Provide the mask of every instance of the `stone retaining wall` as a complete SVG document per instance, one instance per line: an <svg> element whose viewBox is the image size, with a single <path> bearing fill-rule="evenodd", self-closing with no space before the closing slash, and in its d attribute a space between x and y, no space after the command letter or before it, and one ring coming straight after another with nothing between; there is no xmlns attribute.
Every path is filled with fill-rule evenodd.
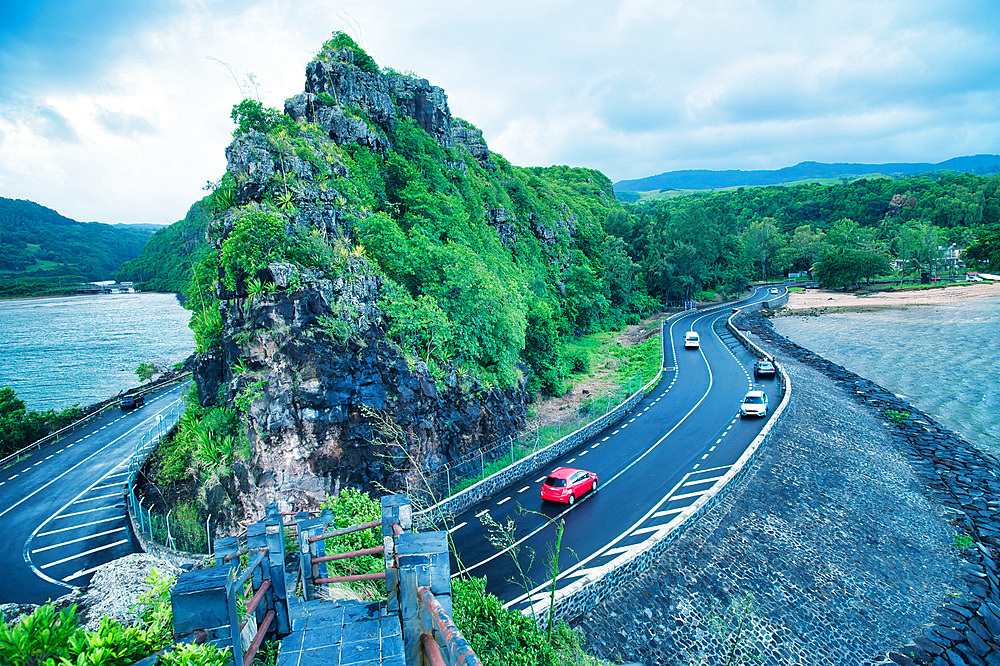
<svg viewBox="0 0 1000 666"><path fill-rule="evenodd" d="M914 464L923 474L946 508L954 513L958 527L966 534L955 539L964 561L959 576L968 586L968 592L953 595L943 604L933 622L923 627L916 627L911 642L888 652L879 664L951 666L1000 664L1000 462L995 455L965 441L920 410L884 388L790 341L774 331L769 322L755 318L749 322L751 329L797 360L819 370L852 393L856 400L893 422L894 429L911 449Z"/></svg>
<svg viewBox="0 0 1000 666"><path fill-rule="evenodd" d="M554 606L556 617L569 621L579 616L630 583L660 559L665 551L706 513L727 497L731 489L753 470L753 465L785 414L791 394L790 379L781 367L777 365L778 375L782 383L782 398L772 417L738 460L714 489L698 498L694 504L684 510L659 532L645 542L640 549L628 552L595 573L586 575L558 592ZM762 358L765 353L732 324L735 313L727 320L727 327L752 354ZM536 616L536 621L544 621L549 609L543 609Z"/></svg>

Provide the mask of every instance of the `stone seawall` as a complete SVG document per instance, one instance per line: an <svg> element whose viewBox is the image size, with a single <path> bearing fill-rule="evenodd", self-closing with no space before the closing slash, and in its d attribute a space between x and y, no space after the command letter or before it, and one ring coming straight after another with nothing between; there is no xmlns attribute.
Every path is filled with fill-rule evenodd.
<svg viewBox="0 0 1000 666"><path fill-rule="evenodd" d="M726 663L728 658L765 664L1000 664L995 637L1000 634L996 556L1000 534L1000 464L889 392L781 338L763 321L753 317L746 326L758 334L766 351L775 355L796 386L787 418L761 454L754 472L733 485L729 494L665 550L655 564L631 580L624 578L618 592L574 622L596 654L609 659L630 659L652 664Z"/></svg>

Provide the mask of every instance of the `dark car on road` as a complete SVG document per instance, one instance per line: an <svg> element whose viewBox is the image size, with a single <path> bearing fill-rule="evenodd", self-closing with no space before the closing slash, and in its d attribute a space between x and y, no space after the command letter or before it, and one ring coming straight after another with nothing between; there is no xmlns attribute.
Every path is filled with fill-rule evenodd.
<svg viewBox="0 0 1000 666"><path fill-rule="evenodd" d="M120 408L123 410L138 408L144 406L144 398L140 395L125 395L120 400Z"/></svg>
<svg viewBox="0 0 1000 666"><path fill-rule="evenodd" d="M770 361L765 359L760 359L754 363L754 378L767 377L775 377L776 371L774 364Z"/></svg>

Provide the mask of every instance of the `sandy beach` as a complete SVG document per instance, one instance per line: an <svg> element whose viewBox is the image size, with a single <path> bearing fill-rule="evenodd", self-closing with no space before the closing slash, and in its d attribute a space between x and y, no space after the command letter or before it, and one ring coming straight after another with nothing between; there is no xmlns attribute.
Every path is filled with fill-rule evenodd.
<svg viewBox="0 0 1000 666"><path fill-rule="evenodd" d="M900 309L916 306L928 306L956 303L968 300L1000 296L1000 282L982 282L921 290L887 291L860 294L856 292L849 292L818 289L807 289L801 292L790 292L788 304L775 314L780 315L819 315L834 312L871 312L889 309Z"/></svg>

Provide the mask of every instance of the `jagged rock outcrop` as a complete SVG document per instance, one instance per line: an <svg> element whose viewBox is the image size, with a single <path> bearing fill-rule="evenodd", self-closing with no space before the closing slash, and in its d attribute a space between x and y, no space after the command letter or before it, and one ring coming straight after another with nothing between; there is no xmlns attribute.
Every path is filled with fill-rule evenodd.
<svg viewBox="0 0 1000 666"><path fill-rule="evenodd" d="M336 273L275 260L253 275L218 284L222 326L221 345L197 358L195 373L201 404L239 405L249 430L252 458L210 478L200 495L221 524L256 512L271 500L300 507L314 504L345 486L396 491L418 486L417 475L477 449L500 442L523 428L526 398L522 384L503 391L484 386L451 368L442 379L389 340L380 301L383 280L364 256L351 254ZM463 151L487 169L496 169L480 130L451 116L445 91L423 79L377 70L350 48L324 51L307 66L305 91L287 100L283 109L292 120L316 123L335 145L364 146L380 154L392 149L393 124L409 117L457 160L445 166L464 176ZM252 130L236 136L226 152L237 205L247 207L281 198L289 238L305 229L348 254L356 218L366 212L347 208L340 189L353 175L322 136L298 137L295 150L282 148L274 137ZM516 242L515 215L499 205L484 212L507 248ZM209 229L217 249L233 231L239 213L232 208L216 216ZM249 293L251 279L268 288Z"/></svg>

